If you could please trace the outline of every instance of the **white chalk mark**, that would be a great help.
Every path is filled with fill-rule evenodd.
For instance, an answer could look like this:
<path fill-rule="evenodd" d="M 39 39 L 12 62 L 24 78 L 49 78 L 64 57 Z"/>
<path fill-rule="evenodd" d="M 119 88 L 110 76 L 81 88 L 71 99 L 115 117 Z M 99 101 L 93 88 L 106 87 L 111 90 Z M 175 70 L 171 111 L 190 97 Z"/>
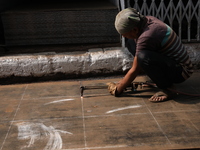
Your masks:
<path fill-rule="evenodd" d="M 86 131 L 85 118 L 84 111 L 84 107 L 83 103 L 84 105 L 83 101 L 83 97 L 81 97 L 82 113 L 83 123 L 83 129 L 84 137 L 85 149 L 87 146 L 87 140 L 85 139 L 87 139 L 86 135 Z"/>
<path fill-rule="evenodd" d="M 46 105 L 50 104 L 63 102 L 75 100 L 73 99 L 63 99 L 54 101 L 51 102 L 43 104 Z"/>
<path fill-rule="evenodd" d="M 133 106 L 129 106 L 116 109 L 108 111 L 105 113 L 107 114 L 119 111 L 128 109 L 137 108 L 141 107 L 141 105 L 131 105 Z"/>
<path fill-rule="evenodd" d="M 71 134 L 73 133 L 65 131 L 60 130 L 56 130 L 53 126 L 49 126 L 49 127 L 46 126 L 42 123 L 37 123 L 21 122 L 23 123 L 19 123 L 15 124 L 18 126 L 18 139 L 23 140 L 25 140 L 30 139 L 30 140 L 27 146 L 24 147 L 30 147 L 34 144 L 36 140 L 40 140 L 44 138 L 49 137 L 49 139 L 46 146 L 45 146 L 44 150 L 58 150 L 62 149 L 62 139 L 60 135 L 60 133 Z"/>

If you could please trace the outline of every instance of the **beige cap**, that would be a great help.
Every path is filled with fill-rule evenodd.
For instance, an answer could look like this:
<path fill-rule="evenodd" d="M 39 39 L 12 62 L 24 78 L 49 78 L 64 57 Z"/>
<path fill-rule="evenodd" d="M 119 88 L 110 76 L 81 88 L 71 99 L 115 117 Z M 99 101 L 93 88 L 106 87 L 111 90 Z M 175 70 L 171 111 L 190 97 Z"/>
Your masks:
<path fill-rule="evenodd" d="M 128 32 L 132 30 L 133 28 L 137 26 L 140 21 L 140 15 L 138 11 L 137 13 L 137 10 L 133 8 L 127 8 L 123 10 L 118 13 L 115 20 L 115 27 L 119 34 L 123 34 Z"/>

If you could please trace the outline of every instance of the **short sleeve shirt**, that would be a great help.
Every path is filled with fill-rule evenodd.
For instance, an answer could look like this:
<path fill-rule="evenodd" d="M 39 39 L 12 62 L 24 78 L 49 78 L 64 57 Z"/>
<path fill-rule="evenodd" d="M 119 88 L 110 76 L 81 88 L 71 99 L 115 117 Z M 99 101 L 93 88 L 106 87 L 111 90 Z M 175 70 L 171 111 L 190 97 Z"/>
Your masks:
<path fill-rule="evenodd" d="M 146 50 L 157 52 L 169 57 L 174 60 L 179 64 L 182 65 L 183 69 L 184 70 L 182 74 L 185 79 L 187 79 L 191 75 L 193 71 L 193 67 L 188 54 L 183 45 L 180 39 L 172 29 L 166 24 L 160 20 L 152 16 L 145 16 L 148 20 L 146 25 L 143 29 L 142 32 L 136 41 L 136 56 L 139 51 Z"/>

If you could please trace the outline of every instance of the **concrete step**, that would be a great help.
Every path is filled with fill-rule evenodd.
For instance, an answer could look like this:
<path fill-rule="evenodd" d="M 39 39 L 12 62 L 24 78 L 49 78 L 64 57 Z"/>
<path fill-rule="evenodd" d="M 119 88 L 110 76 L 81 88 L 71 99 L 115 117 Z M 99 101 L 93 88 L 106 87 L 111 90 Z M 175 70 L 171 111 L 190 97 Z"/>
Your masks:
<path fill-rule="evenodd" d="M 92 77 L 110 75 L 123 74 L 130 69 L 131 65 L 132 65 L 133 57 L 126 48 L 120 47 L 110 47 L 106 48 L 96 48 L 88 49 L 88 51 L 63 52 L 49 52 L 26 54 L 16 54 L 4 56 L 0 57 L 0 83 L 14 83 L 24 81 L 32 81 L 64 79 L 72 79 L 86 77 Z M 186 48 L 189 54 L 194 65 L 195 69 L 200 69 L 200 44 L 185 44 L 185 48 Z"/>

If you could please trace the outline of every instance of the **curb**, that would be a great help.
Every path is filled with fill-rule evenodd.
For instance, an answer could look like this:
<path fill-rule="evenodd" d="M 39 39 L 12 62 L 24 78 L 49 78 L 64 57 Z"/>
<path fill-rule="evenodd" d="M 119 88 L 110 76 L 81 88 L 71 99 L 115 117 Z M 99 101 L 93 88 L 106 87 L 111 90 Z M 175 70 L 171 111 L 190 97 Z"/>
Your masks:
<path fill-rule="evenodd" d="M 87 76 L 88 77 L 93 77 L 97 75 L 121 73 L 125 72 L 130 69 L 132 63 L 133 57 L 126 48 L 118 47 L 112 47 L 108 48 L 100 49 L 102 48 L 89 49 L 88 52 L 74 52 L 58 53 L 52 52 L 46 53 L 26 54 L 0 57 L 0 72 L 1 70 L 0 77 L 1 81 L 7 80 L 6 82 L 13 80 L 15 78 L 15 83 L 18 79 L 27 78 L 29 81 L 35 79 L 40 80 L 54 78 L 62 79 L 79 78 Z"/>
<path fill-rule="evenodd" d="M 70 79 L 80 78 L 85 77 L 92 77 L 110 75 L 122 74 L 129 70 L 132 64 L 133 58 L 127 49 L 122 47 L 111 47 L 103 49 L 99 48 L 89 49 L 88 52 L 81 52 L 83 51 L 75 52 L 56 53 L 54 52 L 41 53 L 29 54 L 25 54 L 0 57 L 0 80 L 1 84 L 24 82 L 51 80 Z M 200 44 L 196 43 L 197 44 L 192 44 L 184 44 L 186 49 L 188 52 L 194 65 L 195 69 L 200 69 Z"/>
<path fill-rule="evenodd" d="M 198 70 L 199 68 L 200 70 L 200 43 L 190 43 L 188 44 L 184 44 L 186 50 L 187 50 L 192 62 L 194 66 L 194 69 Z"/>

